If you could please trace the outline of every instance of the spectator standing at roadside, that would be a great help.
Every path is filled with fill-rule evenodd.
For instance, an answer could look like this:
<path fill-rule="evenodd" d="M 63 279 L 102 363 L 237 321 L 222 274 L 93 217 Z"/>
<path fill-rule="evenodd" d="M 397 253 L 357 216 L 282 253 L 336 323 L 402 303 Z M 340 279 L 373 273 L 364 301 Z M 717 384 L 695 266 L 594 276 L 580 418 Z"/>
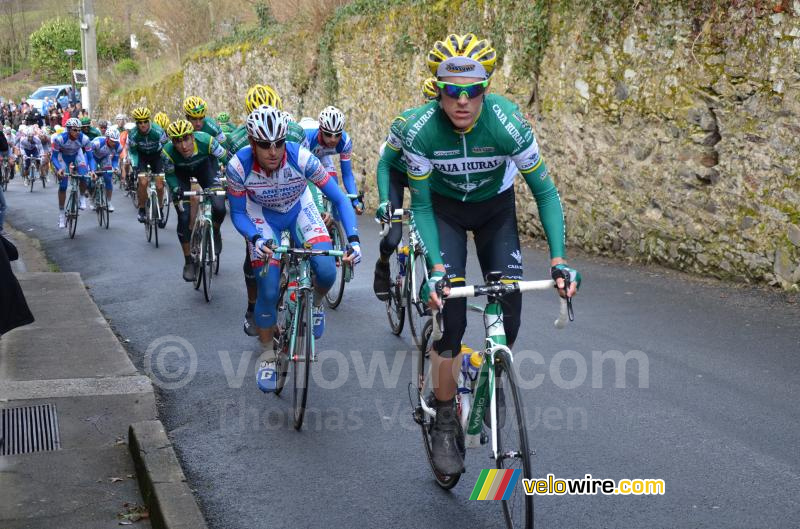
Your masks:
<path fill-rule="evenodd" d="M 21 288 L 11 268 L 10 261 L 18 259 L 18 251 L 13 244 L 0 234 L 0 336 L 18 327 L 32 323 L 34 318 L 30 311 Z"/>

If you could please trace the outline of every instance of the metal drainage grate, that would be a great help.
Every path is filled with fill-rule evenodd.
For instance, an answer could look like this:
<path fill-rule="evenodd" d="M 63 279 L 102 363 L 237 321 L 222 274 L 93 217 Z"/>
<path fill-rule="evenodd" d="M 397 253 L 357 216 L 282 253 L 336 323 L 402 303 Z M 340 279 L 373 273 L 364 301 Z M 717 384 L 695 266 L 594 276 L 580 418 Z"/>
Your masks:
<path fill-rule="evenodd" d="M 0 409 L 0 456 L 12 455 L 57 450 L 61 449 L 56 408 L 52 403 L 43 405 L 20 407 L 16 408 Z"/>

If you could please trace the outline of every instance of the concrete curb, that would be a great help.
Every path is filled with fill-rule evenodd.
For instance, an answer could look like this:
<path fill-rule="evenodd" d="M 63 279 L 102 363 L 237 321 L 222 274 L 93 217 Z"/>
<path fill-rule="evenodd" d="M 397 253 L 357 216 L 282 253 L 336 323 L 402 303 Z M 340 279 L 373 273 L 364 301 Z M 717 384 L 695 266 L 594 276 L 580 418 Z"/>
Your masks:
<path fill-rule="evenodd" d="M 171 443 L 167 437 L 163 424 L 158 420 L 137 422 L 129 426 L 129 448 L 136 468 L 140 491 L 149 510 L 152 527 L 156 529 L 206 529 L 207 525 L 186 480 Z"/>

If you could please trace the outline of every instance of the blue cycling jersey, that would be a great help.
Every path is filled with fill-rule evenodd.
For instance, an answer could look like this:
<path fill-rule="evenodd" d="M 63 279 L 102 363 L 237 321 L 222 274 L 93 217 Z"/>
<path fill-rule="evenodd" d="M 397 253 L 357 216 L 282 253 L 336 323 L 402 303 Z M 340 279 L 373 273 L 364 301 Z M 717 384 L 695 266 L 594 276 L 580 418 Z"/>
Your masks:
<path fill-rule="evenodd" d="M 322 143 L 321 132 L 317 123 L 311 121 L 301 122 L 308 142 L 309 149 L 323 164 L 329 172 L 335 173 L 335 168 L 333 164 L 332 156 L 339 155 L 343 183 L 348 194 L 356 194 L 357 190 L 351 164 L 352 142 L 346 131 L 343 131 L 339 141 L 333 148 L 325 147 Z"/>

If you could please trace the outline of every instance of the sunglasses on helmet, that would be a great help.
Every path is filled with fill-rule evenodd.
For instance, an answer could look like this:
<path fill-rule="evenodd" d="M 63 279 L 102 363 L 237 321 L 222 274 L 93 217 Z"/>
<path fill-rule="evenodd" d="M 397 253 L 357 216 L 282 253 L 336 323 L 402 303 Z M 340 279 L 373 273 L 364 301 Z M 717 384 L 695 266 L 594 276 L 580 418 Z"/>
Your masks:
<path fill-rule="evenodd" d="M 441 93 L 451 98 L 456 99 L 460 98 L 462 94 L 467 96 L 468 99 L 472 99 L 484 94 L 489 83 L 488 79 L 474 83 L 466 84 L 449 83 L 441 81 L 437 81 L 437 85 Z"/>

